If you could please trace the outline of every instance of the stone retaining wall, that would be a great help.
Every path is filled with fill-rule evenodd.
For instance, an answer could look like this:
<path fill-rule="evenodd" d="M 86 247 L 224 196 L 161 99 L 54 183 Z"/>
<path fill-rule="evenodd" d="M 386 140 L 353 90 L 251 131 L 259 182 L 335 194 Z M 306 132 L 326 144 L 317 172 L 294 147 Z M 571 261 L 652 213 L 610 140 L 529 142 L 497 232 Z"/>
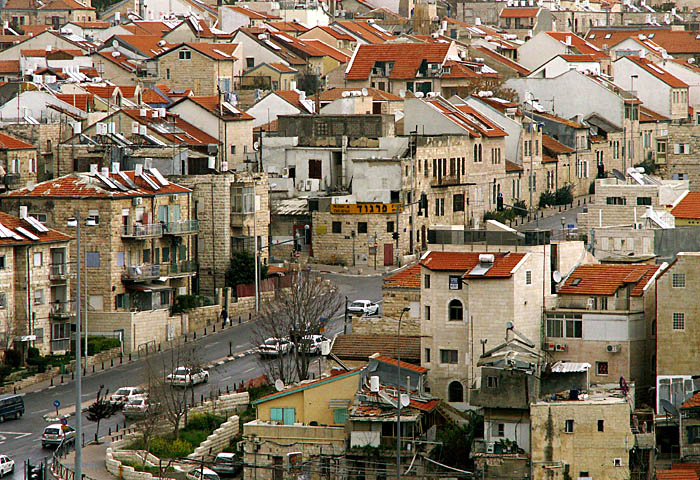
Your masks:
<path fill-rule="evenodd" d="M 217 429 L 213 433 L 197 447 L 193 453 L 188 456 L 190 458 L 200 458 L 205 455 L 209 455 L 214 456 L 223 451 L 229 444 L 231 440 L 238 435 L 240 427 L 240 423 L 238 415 L 233 415 Z"/>
<path fill-rule="evenodd" d="M 249 392 L 242 392 L 220 395 L 217 399 L 204 401 L 201 405 L 194 407 L 189 410 L 189 414 L 206 413 L 211 413 L 228 417 L 230 414 L 239 412 L 246 409 L 250 402 Z M 184 417 L 183 420 L 183 427 L 184 425 Z"/>

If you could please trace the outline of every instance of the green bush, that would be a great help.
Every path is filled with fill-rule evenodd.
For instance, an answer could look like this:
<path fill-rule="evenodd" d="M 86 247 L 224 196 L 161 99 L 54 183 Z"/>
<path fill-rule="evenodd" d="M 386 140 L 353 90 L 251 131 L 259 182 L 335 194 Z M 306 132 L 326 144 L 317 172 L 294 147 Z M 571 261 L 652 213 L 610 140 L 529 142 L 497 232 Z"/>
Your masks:
<path fill-rule="evenodd" d="M 119 347 L 121 346 L 121 342 L 118 338 L 110 337 L 89 337 L 88 342 L 88 355 L 94 355 L 104 351 Z"/>
<path fill-rule="evenodd" d="M 173 305 L 171 308 L 171 314 L 177 314 L 182 313 L 196 308 L 201 305 L 199 296 L 195 295 L 180 295 L 175 297 Z"/>
<path fill-rule="evenodd" d="M 212 414 L 190 414 L 186 427 L 181 432 L 201 430 L 210 432 L 207 435 L 217 429 L 220 425 L 226 421 L 225 417 Z"/>
<path fill-rule="evenodd" d="M 40 358 L 39 357 L 41 356 L 40 353 L 39 349 L 35 347 L 29 347 L 28 350 L 28 355 L 27 353 L 28 359 Z"/>
<path fill-rule="evenodd" d="M 522 218 L 526 217 L 528 213 L 528 210 L 526 204 L 524 200 L 518 200 L 513 203 L 513 209 L 514 213 L 516 216 L 520 216 Z"/>
<path fill-rule="evenodd" d="M 22 357 L 21 353 L 17 350 L 13 349 L 9 349 L 5 351 L 4 359 L 4 363 L 9 366 L 13 368 L 17 368 L 21 365 L 22 361 Z"/>
<path fill-rule="evenodd" d="M 547 207 L 551 205 L 555 205 L 555 193 L 548 190 L 541 193 L 539 199 L 538 208 L 542 209 Z"/>
<path fill-rule="evenodd" d="M 182 458 L 192 453 L 194 449 L 191 443 L 183 439 L 175 440 L 163 437 L 156 437 L 151 440 L 150 449 L 150 453 L 162 459 L 169 458 Z M 141 448 L 143 448 L 143 443 L 141 443 Z"/>
<path fill-rule="evenodd" d="M 571 192 L 571 185 L 566 185 L 556 190 L 555 195 L 555 201 L 554 205 L 567 205 L 573 203 L 573 196 Z"/>

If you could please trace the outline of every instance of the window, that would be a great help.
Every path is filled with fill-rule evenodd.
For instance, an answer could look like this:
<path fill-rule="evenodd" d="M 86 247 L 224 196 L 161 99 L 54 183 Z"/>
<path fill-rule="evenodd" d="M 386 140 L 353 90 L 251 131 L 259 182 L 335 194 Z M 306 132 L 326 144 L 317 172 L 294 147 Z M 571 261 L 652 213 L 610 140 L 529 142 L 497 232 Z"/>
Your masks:
<path fill-rule="evenodd" d="M 33 266 L 35 267 L 39 267 L 42 265 L 43 259 L 43 253 L 41 252 L 34 252 L 33 257 Z"/>
<path fill-rule="evenodd" d="M 163 263 L 167 263 L 170 262 L 170 247 L 163 247 L 162 250 L 162 261 Z"/>
<path fill-rule="evenodd" d="M 87 252 L 86 255 L 86 263 L 87 267 L 90 267 L 95 268 L 100 266 L 100 253 L 98 252 Z"/>
<path fill-rule="evenodd" d="M 673 145 L 674 149 L 674 154 L 689 154 L 690 152 L 690 144 L 675 144 Z"/>
<path fill-rule="evenodd" d="M 675 288 L 685 288 L 686 284 L 686 280 L 685 275 L 684 273 L 675 273 L 673 274 L 672 275 L 672 287 Z"/>
<path fill-rule="evenodd" d="M 606 197 L 606 203 L 609 205 L 626 205 L 626 199 L 623 197 Z"/>
<path fill-rule="evenodd" d="M 451 349 L 441 349 L 440 351 L 441 363 L 446 364 L 458 364 L 458 351 Z"/>
<path fill-rule="evenodd" d="M 620 458 L 615 458 L 614 457 L 613 462 L 614 467 L 622 467 L 622 459 Z"/>
<path fill-rule="evenodd" d="M 684 313 L 682 312 L 674 312 L 672 315 L 672 324 L 673 330 L 684 330 Z"/>
<path fill-rule="evenodd" d="M 246 60 L 246 68 L 253 68 L 255 64 L 255 60 L 254 57 L 247 57 Z"/>
<path fill-rule="evenodd" d="M 96 223 L 94 224 L 99 224 L 99 210 L 95 209 L 91 209 L 88 212 L 88 216 Z"/>
<path fill-rule="evenodd" d="M 664 141 L 657 141 L 657 153 L 663 154 L 667 153 L 666 152 L 667 143 Z"/>
<path fill-rule="evenodd" d="M 358 226 L 357 229 L 359 234 L 366 234 L 367 232 L 367 222 L 358 222 Z"/>
<path fill-rule="evenodd" d="M 503 423 L 496 423 L 498 424 L 493 424 L 493 435 L 496 437 L 504 437 L 505 435 L 505 424 Z"/>
<path fill-rule="evenodd" d="M 0 292 L 0 309 L 2 309 L 6 308 L 7 304 L 6 292 Z"/>
<path fill-rule="evenodd" d="M 424 287 L 425 289 L 429 289 L 430 287 L 430 276 L 429 274 L 425 274 L 424 277 Z"/>
<path fill-rule="evenodd" d="M 487 388 L 493 389 L 497 389 L 499 384 L 497 376 L 487 376 Z"/>
<path fill-rule="evenodd" d="M 563 319 L 559 318 L 547 318 L 547 324 L 546 326 L 547 330 L 546 337 L 559 338 L 563 337 Z"/>
<path fill-rule="evenodd" d="M 231 155 L 235 155 L 236 153 L 236 145 L 230 145 L 230 151 Z"/>
<path fill-rule="evenodd" d="M 686 426 L 687 434 L 687 443 L 691 444 L 695 444 L 700 443 L 700 425 L 694 425 L 690 426 Z"/>
<path fill-rule="evenodd" d="M 596 362 L 596 375 L 603 376 L 607 376 L 609 371 L 608 362 Z"/>
<path fill-rule="evenodd" d="M 460 212 L 464 211 L 465 207 L 465 198 L 464 194 L 454 194 L 453 197 L 453 212 Z"/>
<path fill-rule="evenodd" d="M 566 420 L 565 421 L 565 425 L 564 432 L 567 433 L 573 433 L 574 431 L 574 420 L 572 419 L 568 419 Z"/>
<path fill-rule="evenodd" d="M 170 70 L 169 68 L 167 69 L 166 70 L 166 79 L 168 79 L 168 81 L 171 77 Z"/>
<path fill-rule="evenodd" d="M 0 256 L 0 270 L 1 270 L 6 268 L 6 257 L 3 255 L 4 256 Z"/>
<path fill-rule="evenodd" d="M 34 292 L 34 304 L 37 305 L 43 305 L 44 303 L 44 290 L 42 289 L 35 289 Z"/>
<path fill-rule="evenodd" d="M 316 135 L 321 137 L 330 135 L 329 134 L 329 124 L 324 121 L 320 121 L 315 123 L 315 124 Z"/>
<path fill-rule="evenodd" d="M 462 277 L 459 275 L 450 275 L 449 278 L 449 290 L 461 290 L 462 288 Z"/>
<path fill-rule="evenodd" d="M 531 285 L 532 283 L 532 272 L 531 270 L 527 270 L 525 273 L 526 279 L 525 277 L 526 285 Z"/>
<path fill-rule="evenodd" d="M 342 222 L 338 221 L 333 221 L 332 224 L 332 233 L 336 233 L 337 234 L 342 233 Z"/>
<path fill-rule="evenodd" d="M 322 161 L 315 159 L 308 159 L 308 178 L 313 179 L 322 179 Z"/>
<path fill-rule="evenodd" d="M 293 425 L 295 422 L 295 408 L 270 408 L 270 421 L 274 422 L 278 422 L 284 425 Z"/>
<path fill-rule="evenodd" d="M 425 320 L 429 321 L 430 319 L 431 321 L 431 314 L 430 307 L 431 306 L 427 305 L 425 307 Z"/>
<path fill-rule="evenodd" d="M 648 206 L 652 205 L 652 201 L 651 197 L 637 197 L 637 205 L 641 205 Z"/>
<path fill-rule="evenodd" d="M 129 308 L 128 299 L 128 294 L 124 293 L 122 294 L 117 294 L 115 298 L 115 307 L 118 309 L 127 309 Z"/>
<path fill-rule="evenodd" d="M 67 322 L 60 323 L 52 323 L 52 340 L 56 340 L 69 338 L 70 334 L 70 329 L 71 325 Z"/>
<path fill-rule="evenodd" d="M 234 213 L 243 214 L 254 213 L 255 197 L 254 187 L 234 187 L 232 190 L 232 200 L 231 211 Z"/>
<path fill-rule="evenodd" d="M 29 214 L 29 215 L 33 217 L 43 224 L 46 224 L 47 220 L 47 214 L 45 213 L 41 213 L 33 212 Z"/>
<path fill-rule="evenodd" d="M 424 351 L 425 361 L 426 363 L 430 363 L 431 361 L 431 349 L 429 348 L 425 348 Z"/>
<path fill-rule="evenodd" d="M 344 424 L 346 421 L 348 417 L 348 409 L 346 408 L 335 408 L 334 410 L 333 408 L 334 419 L 334 423 L 339 424 Z"/>
<path fill-rule="evenodd" d="M 597 423 L 597 428 L 598 432 L 604 432 L 604 420 L 598 420 Z"/>
<path fill-rule="evenodd" d="M 566 318 L 566 338 L 582 338 L 582 318 Z"/>
<path fill-rule="evenodd" d="M 463 307 L 461 301 L 457 300 L 458 299 L 453 299 L 449 304 L 449 321 L 463 321 Z"/>
<path fill-rule="evenodd" d="M 187 50 L 181 50 L 178 55 L 180 61 L 181 60 L 190 60 L 191 58 L 191 51 Z"/>
<path fill-rule="evenodd" d="M 386 225 L 387 225 L 387 233 L 391 233 L 394 232 L 394 222 L 392 221 L 388 221 Z"/>
<path fill-rule="evenodd" d="M 458 381 L 452 381 L 448 387 L 448 402 L 464 402 L 464 390 L 462 384 Z"/>

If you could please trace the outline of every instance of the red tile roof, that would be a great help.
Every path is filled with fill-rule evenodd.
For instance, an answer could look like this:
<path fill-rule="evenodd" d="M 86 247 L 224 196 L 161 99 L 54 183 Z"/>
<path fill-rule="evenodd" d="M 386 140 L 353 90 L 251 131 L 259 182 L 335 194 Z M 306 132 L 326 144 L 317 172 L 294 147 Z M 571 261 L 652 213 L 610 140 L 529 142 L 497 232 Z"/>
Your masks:
<path fill-rule="evenodd" d="M 467 105 L 463 104 L 459 104 L 454 106 L 461 112 L 466 115 L 466 120 L 472 124 L 481 134 L 487 137 L 502 137 L 507 136 L 507 133 L 503 130 L 495 123 L 490 120 L 478 111 Z"/>
<path fill-rule="evenodd" d="M 119 87 L 111 85 L 88 85 L 83 88 L 93 95 L 104 99 L 111 98 L 115 93 L 115 92 Z"/>
<path fill-rule="evenodd" d="M 41 10 L 95 10 L 95 8 L 87 6 L 81 3 L 74 0 L 54 0 L 40 7 Z"/>
<path fill-rule="evenodd" d="M 675 218 L 688 219 L 700 219 L 700 192 L 688 192 L 671 211 L 671 213 Z"/>
<path fill-rule="evenodd" d="M 350 56 L 346 54 L 332 46 L 320 40 L 306 38 L 302 40 L 305 44 L 310 45 L 324 54 L 324 56 L 328 56 L 336 60 L 341 63 L 346 63 L 350 60 Z"/>
<path fill-rule="evenodd" d="M 232 61 L 241 60 L 234 57 L 234 53 L 239 46 L 237 43 L 199 43 L 189 42 L 170 49 L 174 50 L 184 45 L 197 51 L 215 60 L 226 61 Z"/>
<path fill-rule="evenodd" d="M 566 154 L 575 152 L 575 150 L 559 142 L 555 139 L 547 135 L 542 134 L 542 146 L 554 154 Z"/>
<path fill-rule="evenodd" d="M 360 45 L 355 52 L 346 74 L 347 80 L 365 80 L 369 78 L 372 69 L 377 61 L 395 62 L 388 78 L 395 79 L 414 79 L 422 62 L 435 63 L 442 65 L 445 61 L 450 47 L 450 44 L 436 44 L 418 45 L 414 43 L 389 43 L 377 45 Z"/>
<path fill-rule="evenodd" d="M 0 60 L 0 73 L 5 74 L 11 74 L 20 72 L 20 64 L 19 60 Z"/>
<path fill-rule="evenodd" d="M 598 264 L 596 265 L 582 265 L 576 268 L 569 276 L 563 286 L 559 288 L 558 294 L 589 295 L 597 295 L 610 296 L 615 294 L 618 289 L 631 284 L 635 284 L 630 294 L 632 296 L 641 296 L 646 285 L 658 270 L 660 266 L 633 264 L 629 265 L 609 264 Z"/>
<path fill-rule="evenodd" d="M 429 370 L 426 368 L 401 361 L 400 365 L 402 369 L 410 370 L 419 373 L 425 373 Z M 380 355 L 375 357 L 376 360 L 385 363 L 395 366 L 399 366 L 399 362 L 394 358 Z"/>
<path fill-rule="evenodd" d="M 106 29 L 110 27 L 110 23 L 101 21 L 94 21 L 92 22 L 70 22 L 71 25 L 75 25 L 87 29 Z"/>
<path fill-rule="evenodd" d="M 254 20 L 280 20 L 282 17 L 272 15 L 257 11 L 251 9 L 245 6 L 232 6 L 230 5 L 225 7 L 238 13 L 246 16 Z"/>
<path fill-rule="evenodd" d="M 355 417 L 360 416 L 379 416 L 385 414 L 395 416 L 395 409 L 386 406 L 382 407 L 375 406 L 379 403 L 373 401 L 374 405 L 360 405 L 353 408 L 351 415 Z M 422 400 L 410 395 L 410 402 L 407 409 L 413 408 L 423 412 L 431 412 L 440 404 L 440 400 L 435 398 Z M 396 389 L 393 387 L 386 388 L 385 386 L 380 386 L 383 393 L 392 398 L 396 398 Z M 366 397 L 374 397 L 378 400 L 379 394 L 371 391 L 363 385 L 362 392 Z"/>
<path fill-rule="evenodd" d="M 463 272 L 465 277 L 476 278 L 482 277 L 489 278 L 506 278 L 511 276 L 513 270 L 525 256 L 525 253 L 501 253 L 479 252 L 441 252 L 431 251 L 419 262 L 422 266 L 434 271 L 446 271 Z M 483 275 L 470 277 L 470 273 L 479 263 L 479 256 L 484 253 L 488 253 L 494 256 L 494 262 L 492 267 Z"/>
<path fill-rule="evenodd" d="M 498 53 L 483 46 L 479 46 L 475 48 L 479 52 L 485 54 L 491 58 L 508 67 L 522 75 L 527 75 L 531 72 L 527 68 L 514 61 L 509 58 Z"/>
<path fill-rule="evenodd" d="M 440 97 L 431 99 L 425 100 L 426 104 L 432 107 L 448 119 L 468 132 L 473 137 L 478 137 L 482 136 L 489 137 L 502 137 L 508 135 L 503 130 L 480 113 L 467 105 L 454 105 Z"/>
<path fill-rule="evenodd" d="M 568 62 L 587 63 L 599 63 L 599 59 L 596 56 L 588 54 L 564 54 L 558 56 L 560 57 Z"/>
<path fill-rule="evenodd" d="M 152 35 L 123 35 L 115 36 L 121 42 L 148 57 L 152 58 L 172 48 L 175 45 L 165 42 L 160 36 Z M 111 46 L 111 42 L 106 44 Z"/>
<path fill-rule="evenodd" d="M 170 26 L 164 22 L 158 21 L 137 21 L 130 24 L 120 26 L 135 35 L 143 35 L 156 36 L 160 37 L 164 34 L 172 30 Z"/>
<path fill-rule="evenodd" d="M 97 54 L 106 59 L 133 73 L 137 70 L 136 64 L 132 63 L 132 62 L 126 55 L 120 54 L 116 57 L 111 54 L 114 52 L 96 52 Z"/>
<path fill-rule="evenodd" d="M 697 472 L 692 469 L 688 469 L 684 468 L 678 469 L 675 468 L 671 470 L 656 470 L 656 476 L 657 480 L 697 480 L 700 478 Z"/>
<path fill-rule="evenodd" d="M 351 333 L 336 336 L 332 346 L 332 353 L 342 360 L 347 360 L 367 362 L 368 358 L 376 353 L 389 356 L 396 356 L 398 345 L 396 335 L 377 334 L 375 335 L 364 335 Z M 405 361 L 412 363 L 420 364 L 421 340 L 419 336 L 407 336 L 401 335 L 401 348 L 402 364 Z"/>
<path fill-rule="evenodd" d="M 117 87 L 119 88 L 121 92 L 123 97 L 128 98 L 135 98 L 137 95 L 137 86 L 135 85 L 121 85 Z"/>
<path fill-rule="evenodd" d="M 25 220 L 0 211 L 0 224 L 6 228 L 11 230 L 21 238 L 21 240 L 13 238 L 6 238 L 0 237 L 0 246 L 37 244 L 63 242 L 67 242 L 73 238 L 65 234 L 53 229 L 48 229 L 48 232 L 40 232 Z M 18 230 L 18 226 L 39 238 L 39 240 L 30 239 L 30 237 Z"/>
<path fill-rule="evenodd" d="M 45 57 L 57 54 L 62 53 L 75 57 L 87 55 L 81 50 L 77 49 L 60 49 L 56 50 L 36 49 L 22 49 L 20 52 L 21 56 L 26 57 Z"/>
<path fill-rule="evenodd" d="M 640 123 L 649 122 L 657 122 L 655 121 L 670 122 L 671 119 L 640 105 L 640 114 L 639 119 Z"/>
<path fill-rule="evenodd" d="M 481 70 L 483 66 L 482 64 L 469 62 L 450 60 L 446 60 L 444 67 L 449 69 L 449 73 L 444 72 L 440 75 L 442 79 L 465 79 L 497 78 L 500 76 L 496 71 L 483 73 Z"/>
<path fill-rule="evenodd" d="M 5 196 L 23 198 L 31 197 L 50 198 L 96 198 L 115 199 L 157 195 L 190 193 L 191 190 L 171 182 L 166 186 L 162 186 L 156 191 L 142 179 L 135 176 L 135 171 L 124 171 L 125 175 L 135 182 L 138 188 L 125 191 L 112 189 L 95 176 L 85 173 L 76 173 L 50 180 L 37 184 L 31 189 L 25 188 L 9 192 Z M 128 187 L 118 174 L 110 173 L 109 177 Z M 152 181 L 159 185 L 161 184 L 152 176 L 148 174 Z"/>
<path fill-rule="evenodd" d="M 539 11 L 539 8 L 503 8 L 499 14 L 499 18 L 523 18 L 536 17 Z"/>
<path fill-rule="evenodd" d="M 220 117 L 224 120 L 254 120 L 254 117 L 244 112 L 233 105 L 229 104 L 237 113 L 233 113 L 227 108 L 220 109 L 219 96 L 191 96 L 193 97 L 185 97 L 194 102 L 211 113 Z M 219 112 L 223 111 L 223 115 Z"/>
<path fill-rule="evenodd" d="M 145 89 L 142 94 L 142 102 L 149 104 L 169 104 L 170 100 L 159 93 L 153 89 Z"/>
<path fill-rule="evenodd" d="M 396 38 L 391 34 L 385 31 L 381 30 L 373 24 L 370 24 L 366 22 L 356 21 L 337 21 L 336 24 L 357 37 L 370 44 L 381 44 L 389 40 Z"/>
<path fill-rule="evenodd" d="M 595 45 L 586 41 L 586 40 L 570 32 L 546 32 L 548 36 L 549 36 L 563 44 L 568 46 L 567 41 L 570 42 L 570 46 L 580 54 L 585 55 L 592 55 L 598 58 L 606 57 L 608 56 Z M 583 60 L 574 60 L 578 62 Z"/>
<path fill-rule="evenodd" d="M 301 101 L 300 92 L 295 90 L 279 90 L 270 93 L 280 97 L 292 105 L 297 108 L 303 113 L 312 113 Z"/>
<path fill-rule="evenodd" d="M 310 30 L 319 29 L 339 40 L 343 40 L 353 42 L 355 41 L 355 38 L 350 35 L 330 26 L 316 26 Z"/>
<path fill-rule="evenodd" d="M 33 149 L 37 148 L 33 145 L 1 132 L 0 133 L 0 149 L 5 150 Z"/>
<path fill-rule="evenodd" d="M 522 166 L 508 160 L 506 160 L 505 163 L 505 170 L 507 173 L 518 172 L 522 172 L 525 170 Z"/>
<path fill-rule="evenodd" d="M 93 95 L 89 93 L 84 94 L 55 94 L 56 98 L 70 104 L 79 109 L 85 112 L 89 112 L 95 109 L 89 107 L 93 102 Z"/>
<path fill-rule="evenodd" d="M 700 478 L 700 464 L 698 463 L 677 462 L 673 462 L 671 466 L 672 471 L 673 470 L 677 470 L 688 469 L 695 471 L 698 475 Z"/>
<path fill-rule="evenodd" d="M 122 109 L 121 112 L 142 124 L 149 126 L 156 134 L 174 144 L 179 144 L 196 146 L 203 145 L 220 144 L 218 140 L 178 116 L 170 114 L 168 120 L 161 117 L 153 118 L 151 114 L 141 118 L 139 109 Z M 173 124 L 183 132 L 181 133 L 173 133 L 157 130 L 158 124 Z"/>
<path fill-rule="evenodd" d="M 299 71 L 287 65 L 280 63 L 269 63 L 268 65 L 281 73 L 296 73 Z"/>
<path fill-rule="evenodd" d="M 671 55 L 684 54 L 695 54 L 700 51 L 700 39 L 697 39 L 697 31 L 690 31 L 672 30 L 668 28 L 628 30 L 629 29 L 600 29 L 596 28 L 587 34 L 587 40 L 601 48 L 606 45 L 610 48 L 630 37 L 639 37 L 640 34 L 650 39 L 655 43 L 662 47 Z"/>
<path fill-rule="evenodd" d="M 420 289 L 421 283 L 420 275 L 421 273 L 421 269 L 420 264 L 416 263 L 412 265 L 386 277 L 383 280 L 383 287 L 390 288 L 396 287 L 403 288 L 415 288 Z"/>
<path fill-rule="evenodd" d="M 623 56 L 620 60 L 626 59 L 632 62 L 655 77 L 673 88 L 688 88 L 687 84 L 660 67 L 654 64 L 650 60 L 636 56 Z"/>
<path fill-rule="evenodd" d="M 306 32 L 310 29 L 303 25 L 298 22 L 276 21 L 278 22 L 269 21 L 264 22 L 270 27 L 278 31 L 281 31 L 289 33 L 301 33 Z"/>
<path fill-rule="evenodd" d="M 700 392 L 696 392 L 689 398 L 683 403 L 681 404 L 680 408 L 683 409 L 687 409 L 696 408 L 700 407 Z"/>
<path fill-rule="evenodd" d="M 403 102 L 404 99 L 394 94 L 371 87 L 364 89 L 368 91 L 368 96 L 372 97 L 374 101 L 392 101 Z M 320 102 L 330 102 L 335 100 L 341 98 L 343 93 L 349 91 L 357 91 L 357 88 L 334 88 L 322 91 L 320 94 Z"/>

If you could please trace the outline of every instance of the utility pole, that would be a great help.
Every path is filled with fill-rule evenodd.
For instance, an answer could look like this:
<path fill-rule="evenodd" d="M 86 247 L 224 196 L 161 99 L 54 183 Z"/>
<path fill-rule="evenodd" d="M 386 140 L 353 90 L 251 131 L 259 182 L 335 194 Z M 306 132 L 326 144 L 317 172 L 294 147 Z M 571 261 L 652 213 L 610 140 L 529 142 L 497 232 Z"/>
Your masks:
<path fill-rule="evenodd" d="M 344 321 L 344 325 L 343 334 L 347 334 L 348 313 L 348 298 L 349 297 L 345 296 Z"/>

